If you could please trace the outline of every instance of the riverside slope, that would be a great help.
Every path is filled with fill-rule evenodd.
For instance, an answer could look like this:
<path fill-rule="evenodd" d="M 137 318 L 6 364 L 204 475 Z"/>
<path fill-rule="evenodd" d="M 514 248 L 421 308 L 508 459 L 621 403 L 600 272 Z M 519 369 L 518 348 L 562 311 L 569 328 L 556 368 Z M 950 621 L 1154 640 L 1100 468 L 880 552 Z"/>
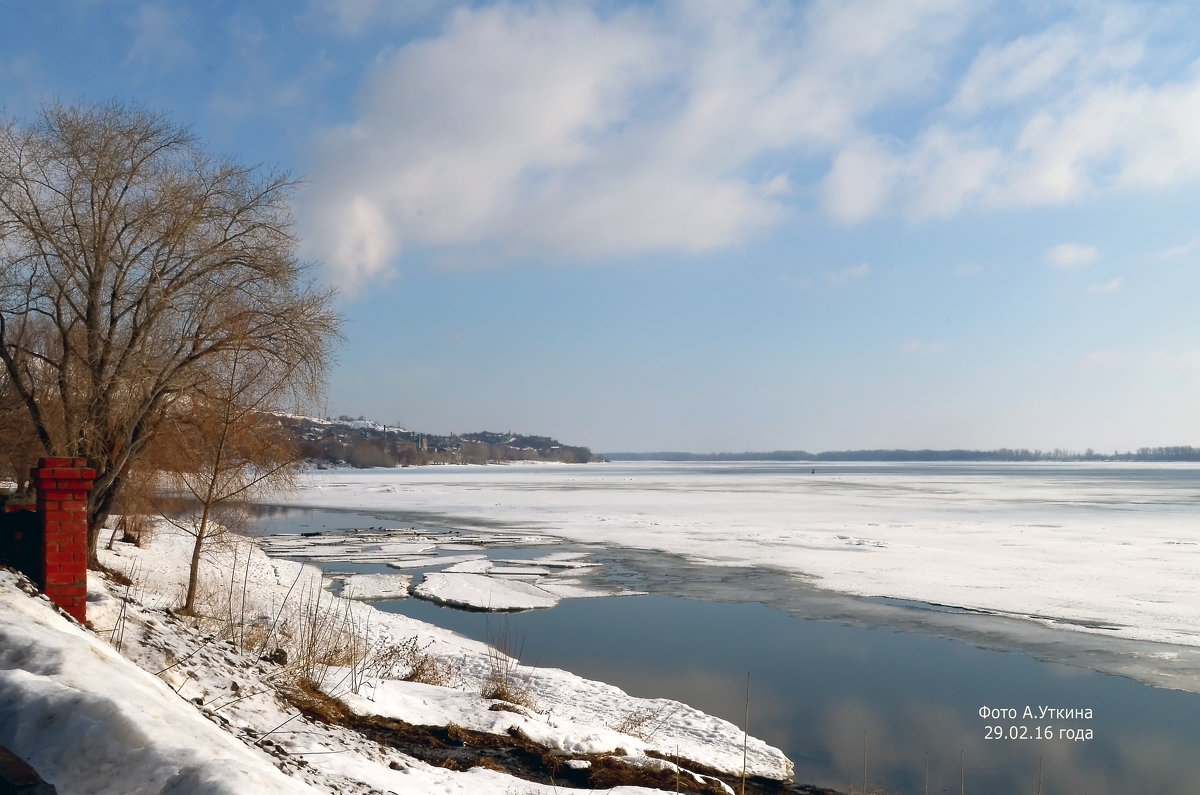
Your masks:
<path fill-rule="evenodd" d="M 42 599 L 29 597 L 13 573 L 0 573 L 0 609 L 7 616 L 0 630 L 0 742 L 28 761 L 61 793 L 85 793 L 386 792 L 531 794 L 563 792 L 561 783 L 523 780 L 484 766 L 458 771 L 427 763 L 342 726 L 311 719 L 283 696 L 286 671 L 212 631 L 215 624 L 181 619 L 165 608 L 177 602 L 185 576 L 189 536 L 164 525 L 142 549 L 119 543 L 102 555 L 107 566 L 129 574 L 134 585 L 121 588 L 94 574 L 89 580 L 89 617 L 98 634 L 71 624 Z M 633 698 L 614 687 L 557 670 L 511 665 L 528 686 L 532 704 L 524 710 L 494 709 L 496 701 L 479 696 L 498 657 L 495 650 L 424 623 L 332 597 L 315 567 L 269 558 L 250 540 L 227 536 L 209 550 L 203 586 L 214 615 L 234 615 L 244 638 L 247 627 L 268 625 L 300 593 L 362 629 L 371 647 L 409 642 L 446 663 L 454 680 L 444 687 L 377 676 L 355 676 L 345 667 L 325 666 L 320 688 L 342 699 L 356 714 L 423 724 L 452 725 L 501 738 L 518 735 L 568 764 L 606 757 L 667 772 L 675 767 L 654 755 L 678 756 L 733 777 L 741 772 L 743 735 L 738 727 L 673 701 Z M 750 737 L 749 773 L 766 779 L 790 778 L 792 764 L 776 749 Z M 633 728 L 639 715 L 671 716 L 657 731 L 641 736 Z M 610 791 L 630 795 L 654 790 L 619 785 Z M 684 779 L 707 780 L 681 769 Z M 122 657 L 108 641 L 120 642 Z"/>

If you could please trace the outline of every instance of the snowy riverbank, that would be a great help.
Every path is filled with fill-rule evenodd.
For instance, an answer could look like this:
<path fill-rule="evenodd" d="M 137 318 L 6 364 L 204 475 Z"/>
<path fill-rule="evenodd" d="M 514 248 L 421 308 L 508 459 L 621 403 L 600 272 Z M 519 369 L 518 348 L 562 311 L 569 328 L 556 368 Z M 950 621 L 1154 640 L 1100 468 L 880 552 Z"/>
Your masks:
<path fill-rule="evenodd" d="M 31 763 L 61 793 L 188 793 L 300 792 L 561 793 L 564 781 L 581 781 L 602 771 L 632 780 L 682 781 L 714 791 L 729 791 L 710 774 L 735 782 L 743 770 L 743 734 L 738 727 L 674 701 L 632 698 L 616 688 L 559 670 L 527 668 L 497 650 L 436 627 L 330 595 L 318 569 L 269 557 L 252 541 L 230 536 L 215 544 L 206 558 L 202 587 L 204 620 L 178 618 L 166 608 L 180 603 L 190 537 L 162 526 L 142 549 L 121 543 L 102 555 L 107 566 L 127 574 L 133 584 L 119 587 L 94 574 L 89 580 L 89 615 L 95 634 L 70 624 L 41 599 L 32 599 L 18 588 L 14 574 L 0 573 L 0 703 L 0 742 Z M 472 747 L 515 743 L 541 749 L 554 770 L 514 778 L 499 753 L 472 767 L 468 749 L 440 757 L 420 744 Z M 750 776 L 789 779 L 792 765 L 779 750 L 749 737 L 746 768 Z M 378 739 L 387 732 L 416 744 L 406 752 Z M 281 647 L 289 651 L 286 665 L 261 659 Z M 322 692 L 308 694 L 296 682 L 310 678 Z M 617 786 L 614 793 L 650 792 L 639 787 Z M 329 720 L 330 712 L 347 708 L 340 720 Z M 510 691 L 495 693 L 497 676 Z M 680 769 L 663 758 L 681 759 Z"/>

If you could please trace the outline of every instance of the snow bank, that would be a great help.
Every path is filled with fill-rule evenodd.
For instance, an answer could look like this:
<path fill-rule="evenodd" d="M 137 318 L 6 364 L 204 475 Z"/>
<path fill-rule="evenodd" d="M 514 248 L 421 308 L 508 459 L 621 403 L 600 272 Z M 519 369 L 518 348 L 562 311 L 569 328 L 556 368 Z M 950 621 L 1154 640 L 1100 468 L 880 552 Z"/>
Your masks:
<path fill-rule="evenodd" d="M 357 795 L 385 792 L 548 795 L 574 790 L 531 782 L 492 770 L 458 772 L 423 762 L 398 749 L 379 745 L 348 728 L 304 718 L 279 683 L 293 680 L 288 668 L 259 655 L 262 649 L 245 639 L 273 624 L 283 605 L 305 593 L 305 613 L 316 603 L 358 629 L 368 628 L 365 646 L 386 650 L 407 644 L 437 658 L 448 675 L 444 686 L 401 681 L 380 670 L 368 676 L 331 664 L 316 676 L 320 687 L 365 714 L 396 716 L 417 724 L 452 723 L 506 736 L 517 730 L 564 758 L 601 751 L 628 755 L 631 764 L 647 761 L 647 751 L 677 754 L 733 775 L 741 770 L 742 733 L 736 726 L 673 701 L 636 699 L 613 687 L 552 669 L 527 668 L 482 644 L 420 621 L 347 601 L 322 591 L 322 573 L 312 566 L 267 557 L 253 541 L 232 536 L 216 537 L 203 557 L 201 590 L 208 619 L 183 619 L 167 609 L 181 598 L 192 538 L 165 524 L 140 549 L 123 543 L 100 553 L 106 566 L 129 574 L 134 585 L 120 588 L 95 575 L 89 577 L 89 618 L 105 637 L 119 638 L 124 658 L 99 637 L 59 616 L 45 599 L 32 598 L 16 587 L 17 576 L 0 572 L 0 738 L 64 795 L 75 793 L 335 793 Z M 495 709 L 481 695 L 501 659 L 530 693 L 529 705 L 519 713 Z M 750 738 L 750 771 L 774 778 L 787 778 L 793 768 L 781 751 Z M 610 793 L 650 795 L 654 790 L 618 786 Z M 654 732 L 641 733 L 645 715 L 653 716 Z"/>
<path fill-rule="evenodd" d="M 279 772 L 265 753 L 254 751 L 207 720 L 156 677 L 138 668 L 103 641 L 58 615 L 46 599 L 31 599 L 16 586 L 17 575 L 0 570 L 0 689 L 0 743 L 26 761 L 63 795 L 74 793 L 129 795 L 157 793 L 227 795 L 308 793 L 316 790 Z"/>

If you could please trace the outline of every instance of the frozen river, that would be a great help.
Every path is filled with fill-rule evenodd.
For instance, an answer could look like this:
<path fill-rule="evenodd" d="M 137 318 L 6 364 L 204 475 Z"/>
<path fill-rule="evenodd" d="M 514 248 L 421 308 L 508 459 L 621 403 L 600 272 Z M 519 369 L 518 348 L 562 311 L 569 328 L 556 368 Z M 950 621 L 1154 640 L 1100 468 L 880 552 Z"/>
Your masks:
<path fill-rule="evenodd" d="M 395 536 L 364 557 L 358 538 L 326 558 L 330 567 L 363 572 L 395 571 L 384 564 L 419 549 L 435 558 L 408 557 L 401 567 L 417 576 L 455 566 L 476 570 L 482 552 L 508 572 L 523 559 L 583 555 L 595 565 L 580 582 L 599 591 L 648 590 L 652 597 L 566 601 L 552 610 L 518 616 L 538 663 L 570 668 L 651 695 L 674 695 L 737 720 L 739 670 L 755 669 L 770 709 L 760 720 L 802 769 L 828 785 L 857 784 L 865 735 L 871 781 L 918 792 L 925 753 L 941 787 L 955 786 L 961 753 L 979 793 L 1032 787 L 1039 766 L 1049 782 L 1088 782 L 1091 792 L 1105 792 L 1104 780 L 1139 789 L 1161 772 L 1156 791 L 1177 792 L 1200 774 L 1187 749 L 1200 740 L 1200 699 L 1082 670 L 1101 671 L 1168 688 L 1200 692 L 1200 467 L 1179 465 L 855 464 L 639 464 L 444 468 L 313 472 L 291 504 L 339 510 L 287 513 L 288 531 L 420 527 L 433 533 L 424 542 Z M 1094 731 L 1092 740 L 1025 741 L 987 738 L 988 726 L 1029 732 L 1045 722 L 980 719 L 978 707 L 1095 710 L 1094 718 L 1053 720 L 1058 727 Z M 479 635 L 486 619 L 407 599 L 392 608 Z M 743 651 L 736 661 L 716 650 L 729 644 Z M 690 692 L 652 692 L 691 681 Z M 695 646 L 671 640 L 685 627 Z M 607 627 L 606 632 L 571 631 L 580 626 Z"/>
<path fill-rule="evenodd" d="M 829 591 L 1009 616 L 1113 639 L 1154 641 L 1185 647 L 1200 647 L 1200 469 L 1197 465 L 1061 464 L 820 464 L 688 464 L 641 463 L 558 466 L 431 467 L 384 470 L 327 470 L 307 475 L 295 505 L 395 512 L 454 523 L 540 533 L 587 544 L 674 553 L 694 562 L 780 570 Z"/>

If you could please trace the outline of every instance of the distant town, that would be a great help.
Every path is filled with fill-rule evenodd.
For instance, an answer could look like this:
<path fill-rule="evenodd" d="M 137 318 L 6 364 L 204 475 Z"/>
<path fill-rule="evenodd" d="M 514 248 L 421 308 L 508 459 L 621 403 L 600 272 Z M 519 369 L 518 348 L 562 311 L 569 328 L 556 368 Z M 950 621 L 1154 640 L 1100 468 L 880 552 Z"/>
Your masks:
<path fill-rule="evenodd" d="M 1171 462 L 1200 461 L 1200 448 L 1189 446 L 1141 447 L 1135 450 L 1103 452 L 1091 450 L 1004 448 L 989 450 L 955 449 L 873 449 L 812 452 L 794 450 L 698 453 L 673 451 L 593 453 L 589 447 L 565 444 L 551 437 L 507 432 L 482 431 L 458 434 L 434 434 L 389 425 L 359 417 L 316 418 L 282 415 L 279 420 L 295 435 L 305 449 L 307 459 L 319 465 L 348 465 L 356 468 L 410 466 L 437 464 L 477 464 L 535 461 L 586 463 L 613 461 L 733 462 L 742 461 L 809 462 L 899 462 L 903 461 L 952 462 Z"/>
<path fill-rule="evenodd" d="M 446 435 L 418 432 L 359 418 L 341 416 L 335 419 L 322 419 L 284 415 L 279 419 L 300 441 L 307 459 L 318 464 L 345 465 L 359 468 L 409 466 L 436 464 L 479 464 L 521 461 L 546 461 L 568 463 L 588 463 L 602 460 L 586 447 L 566 445 L 550 437 L 486 431 Z"/>

